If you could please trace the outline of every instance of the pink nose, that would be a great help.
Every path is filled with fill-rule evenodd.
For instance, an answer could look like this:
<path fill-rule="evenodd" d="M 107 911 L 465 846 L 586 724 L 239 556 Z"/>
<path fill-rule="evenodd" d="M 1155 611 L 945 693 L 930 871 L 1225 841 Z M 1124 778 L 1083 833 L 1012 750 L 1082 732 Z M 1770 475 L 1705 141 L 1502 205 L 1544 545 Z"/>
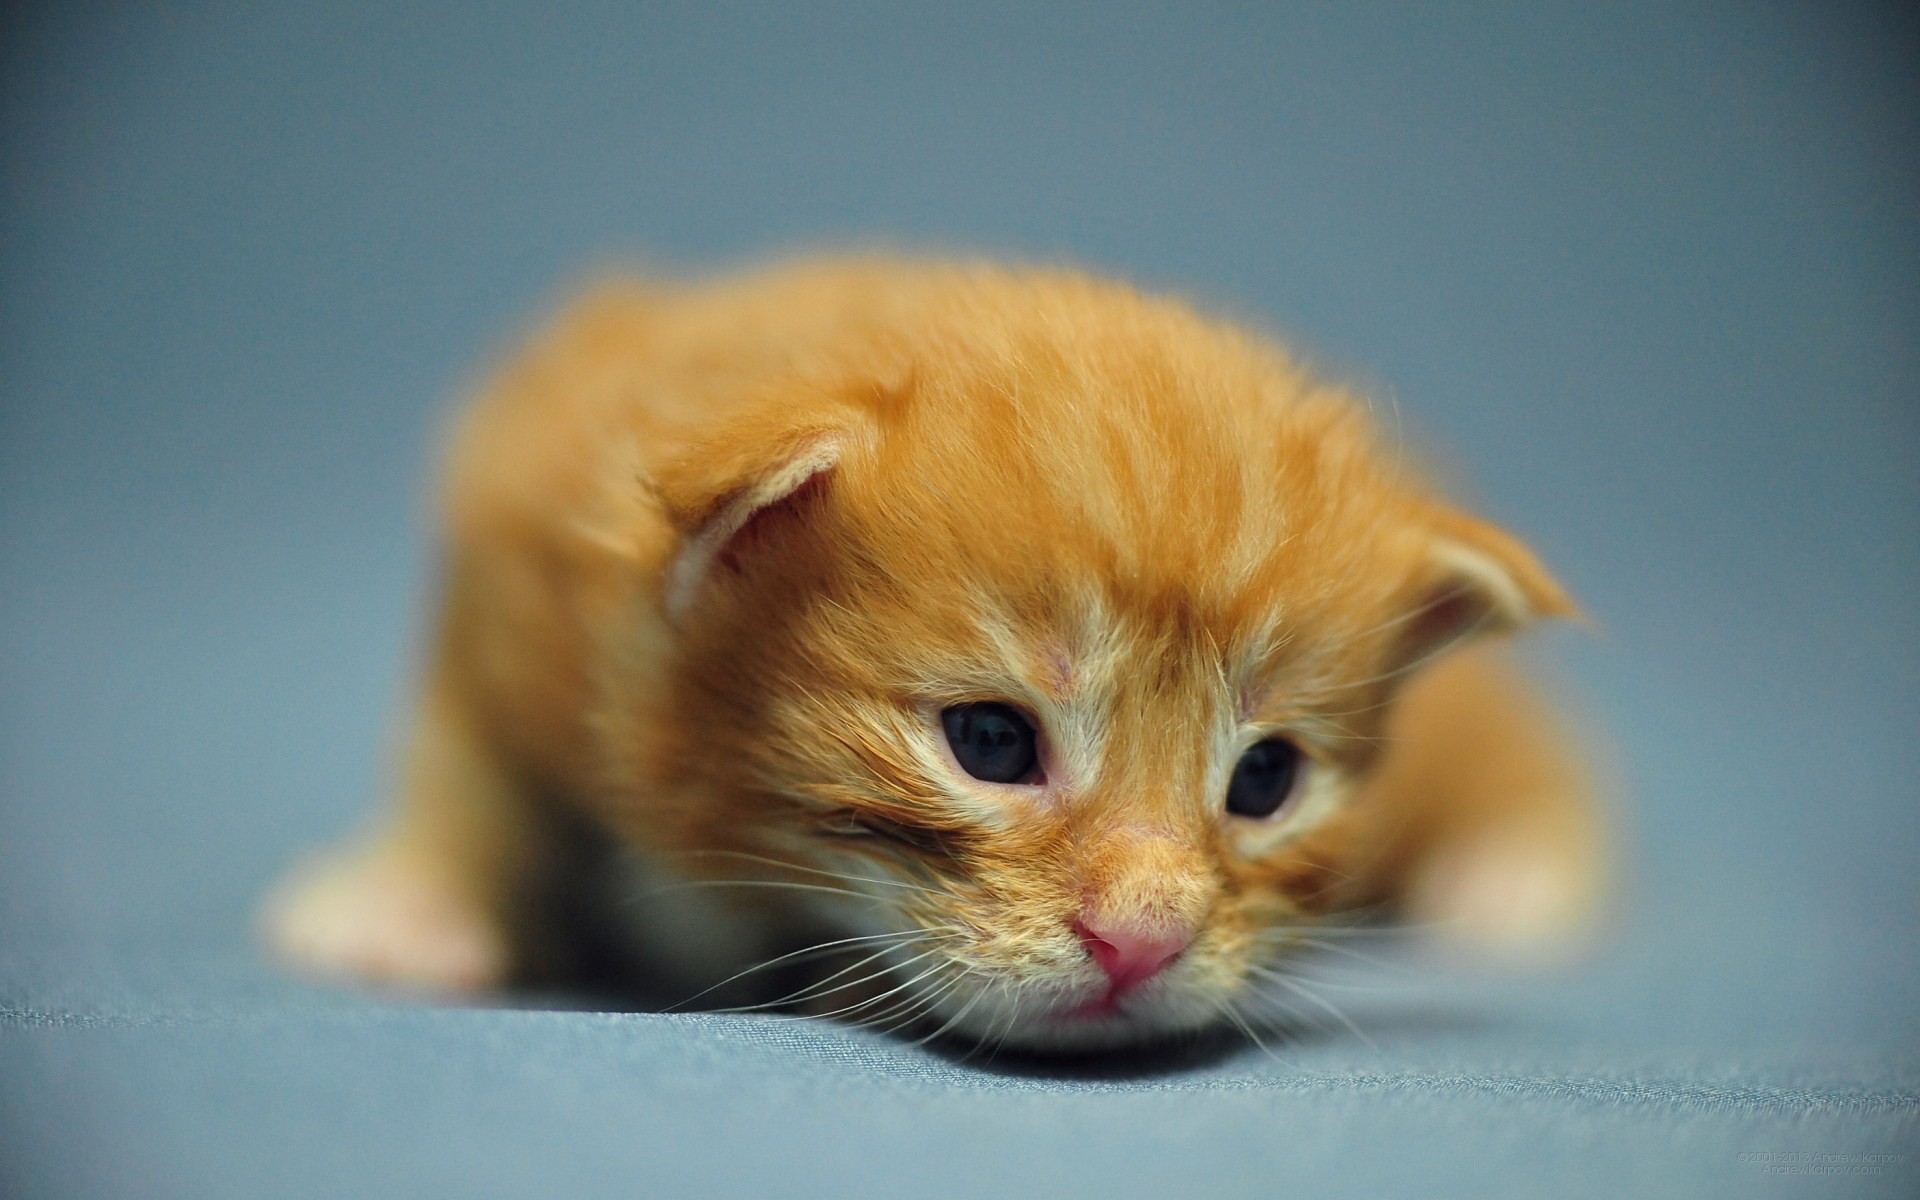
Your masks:
<path fill-rule="evenodd" d="M 1126 924 L 1089 921 L 1075 921 L 1073 926 L 1091 957 L 1107 976 L 1115 995 L 1152 977 L 1186 948 L 1192 937 L 1190 932 L 1148 931 Z"/>

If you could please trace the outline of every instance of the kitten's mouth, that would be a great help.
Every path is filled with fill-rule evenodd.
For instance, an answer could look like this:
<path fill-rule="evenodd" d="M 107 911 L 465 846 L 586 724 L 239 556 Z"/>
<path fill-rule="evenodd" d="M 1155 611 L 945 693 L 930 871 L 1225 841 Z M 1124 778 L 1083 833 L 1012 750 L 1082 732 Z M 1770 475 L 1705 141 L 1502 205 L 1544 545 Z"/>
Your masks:
<path fill-rule="evenodd" d="M 1210 1023 L 1212 1006 L 1197 1002 L 1180 987 L 1123 988 L 1081 980 L 1073 985 L 1049 987 L 1042 983 L 1002 990 L 987 984 L 980 994 L 946 1001 L 954 1007 L 931 1017 L 942 1033 L 952 1029 L 960 1037 L 996 1047 L 1003 1045 L 1043 1053 L 1099 1052 L 1153 1041 Z"/>
<path fill-rule="evenodd" d="M 1124 983 L 1110 984 L 1097 994 L 1075 1006 L 1053 1014 L 1056 1020 L 1075 1022 L 1098 1020 L 1126 1019 L 1135 1015 L 1128 1012 L 1123 1002 L 1139 990 L 1133 985 Z"/>
<path fill-rule="evenodd" d="M 1077 1003 L 1067 1002 L 1050 1012 L 1036 1017 L 1018 1040 L 1033 1048 L 1064 1052 L 1097 1051 L 1154 1040 L 1186 1025 L 1167 1010 L 1161 998 L 1136 994 L 1132 989 L 1108 989 Z"/>

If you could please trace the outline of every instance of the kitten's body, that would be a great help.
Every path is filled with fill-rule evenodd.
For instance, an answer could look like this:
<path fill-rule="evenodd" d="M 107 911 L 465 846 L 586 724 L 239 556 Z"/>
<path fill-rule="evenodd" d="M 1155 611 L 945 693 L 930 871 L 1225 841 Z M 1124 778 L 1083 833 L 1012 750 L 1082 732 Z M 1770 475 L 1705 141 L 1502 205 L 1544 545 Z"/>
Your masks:
<path fill-rule="evenodd" d="M 609 836 L 673 878 L 712 883 L 713 914 L 677 938 L 706 950 L 715 979 L 789 925 L 860 938 L 901 991 L 862 1010 L 1037 1045 L 1107 1044 L 1202 1025 L 1230 1006 L 1252 1011 L 1256 972 L 1283 953 L 1289 929 L 1382 902 L 1493 934 L 1559 926 L 1585 909 L 1594 878 L 1593 824 L 1578 774 L 1550 722 L 1488 651 L 1454 644 L 1567 610 L 1561 593 L 1516 542 L 1439 504 L 1373 443 L 1363 406 L 1309 378 L 1267 343 L 1126 289 L 1068 274 L 858 262 L 814 265 L 706 288 L 604 290 L 585 299 L 520 357 L 463 420 L 447 466 L 447 575 L 440 624 L 407 748 L 396 820 L 374 843 L 311 871 L 274 912 L 277 942 L 299 962 L 436 987 L 490 988 L 543 963 L 586 836 Z M 972 778 L 942 734 L 942 712 L 987 703 L 1011 706 L 1038 732 L 1038 766 L 1020 783 Z M 1230 816 L 1221 803 L 1242 753 L 1268 738 L 1305 752 L 1299 781 L 1271 817 Z"/>

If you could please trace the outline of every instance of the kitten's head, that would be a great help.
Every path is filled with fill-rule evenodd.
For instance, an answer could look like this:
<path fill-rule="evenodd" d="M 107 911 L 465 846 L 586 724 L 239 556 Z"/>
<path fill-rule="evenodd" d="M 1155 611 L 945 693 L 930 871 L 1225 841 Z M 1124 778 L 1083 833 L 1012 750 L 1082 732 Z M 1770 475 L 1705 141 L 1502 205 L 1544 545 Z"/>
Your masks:
<path fill-rule="evenodd" d="M 1566 608 L 1562 594 L 1514 540 L 1435 503 L 1374 440 L 1363 405 L 1308 378 L 1273 348 L 1170 304 L 1071 276 L 958 271 L 919 279 L 849 316 L 844 351 L 795 363 L 782 385 L 704 430 L 656 473 L 659 497 L 683 536 L 661 586 L 675 640 L 663 739 L 647 754 L 679 796 L 673 849 L 726 852 L 717 869 L 737 879 L 755 857 L 794 864 L 764 876 L 820 885 L 774 894 L 817 909 L 895 968 L 896 993 L 855 1015 L 921 1015 L 963 1034 L 1047 1047 L 1106 1045 L 1201 1027 L 1258 992 L 1262 973 L 1302 928 L 1364 898 L 1355 889 L 1375 854 L 1361 799 L 1395 689 L 1424 661 L 1458 640 Z"/>

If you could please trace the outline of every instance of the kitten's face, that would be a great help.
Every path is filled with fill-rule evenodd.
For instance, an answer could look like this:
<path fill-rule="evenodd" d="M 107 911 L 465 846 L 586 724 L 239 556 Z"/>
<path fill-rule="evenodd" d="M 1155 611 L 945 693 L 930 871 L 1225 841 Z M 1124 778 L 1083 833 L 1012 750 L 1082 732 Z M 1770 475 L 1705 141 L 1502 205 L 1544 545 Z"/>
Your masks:
<path fill-rule="evenodd" d="M 1478 622 L 1516 620 L 1532 580 L 1517 582 L 1502 538 L 1472 546 L 1437 536 L 1437 516 L 1372 449 L 1363 416 L 1258 349 L 1187 322 L 1060 334 L 981 360 L 916 362 L 911 381 L 870 405 L 860 429 L 795 440 L 800 468 L 724 523 L 698 582 L 702 597 L 682 618 L 681 738 L 700 743 L 680 764 L 704 799 L 675 836 L 682 844 L 795 864 L 763 874 L 827 888 L 790 893 L 876 956 L 848 980 L 890 964 L 888 983 L 845 994 L 853 1016 L 1038 1047 L 1104 1046 L 1208 1026 L 1231 1012 L 1260 1016 L 1273 966 L 1312 922 L 1359 900 L 1351 883 L 1373 856 L 1363 791 L 1393 687 L 1424 656 Z"/>

